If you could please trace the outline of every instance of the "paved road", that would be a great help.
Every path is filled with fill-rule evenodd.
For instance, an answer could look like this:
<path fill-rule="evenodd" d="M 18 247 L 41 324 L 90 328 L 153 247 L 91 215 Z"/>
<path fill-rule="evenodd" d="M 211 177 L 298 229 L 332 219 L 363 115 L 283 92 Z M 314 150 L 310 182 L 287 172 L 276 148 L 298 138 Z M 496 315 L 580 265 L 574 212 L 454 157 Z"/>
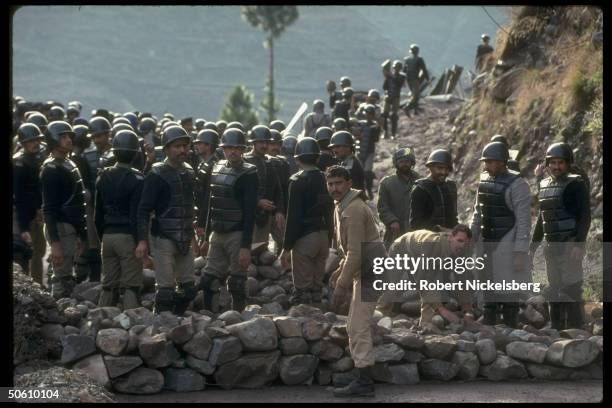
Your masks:
<path fill-rule="evenodd" d="M 345 402 L 349 401 L 372 402 L 536 402 L 600 402 L 603 397 L 603 382 L 599 380 L 571 381 L 538 381 L 531 380 L 497 383 L 485 381 L 440 383 L 434 382 L 425 382 L 410 386 L 383 384 L 376 384 L 376 396 L 372 398 L 334 398 L 326 386 L 286 386 L 278 385 L 257 390 L 222 390 L 212 385 L 204 391 L 187 393 L 164 392 L 159 394 L 142 396 L 134 395 L 116 394 L 116 399 L 120 402 L 168 403 L 175 402 L 186 403 L 201 402 L 205 403 L 218 402 L 232 402 L 236 403 L 257 402 L 299 403 L 306 402 Z"/>

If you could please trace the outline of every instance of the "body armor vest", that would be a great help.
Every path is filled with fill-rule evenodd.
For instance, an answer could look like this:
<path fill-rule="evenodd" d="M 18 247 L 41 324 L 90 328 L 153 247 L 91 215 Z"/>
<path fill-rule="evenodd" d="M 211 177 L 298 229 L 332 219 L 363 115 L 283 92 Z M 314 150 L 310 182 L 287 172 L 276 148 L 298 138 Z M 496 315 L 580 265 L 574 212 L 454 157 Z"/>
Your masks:
<path fill-rule="evenodd" d="M 108 150 L 100 157 L 99 162 L 99 167 L 100 171 L 105 168 L 113 166 L 117 161 L 113 154 L 110 150 Z"/>
<path fill-rule="evenodd" d="M 428 224 L 432 227 L 439 225 L 446 228 L 452 228 L 455 226 L 450 224 L 454 221 L 447 219 L 447 217 L 449 207 L 456 213 L 457 197 L 457 190 L 456 183 L 451 180 L 447 180 L 442 184 L 437 184 L 429 178 L 423 178 L 416 181 L 415 183 L 427 193 L 433 204 L 431 216 Z"/>
<path fill-rule="evenodd" d="M 389 83 L 388 89 L 386 89 L 386 93 L 391 97 L 399 97 L 401 92 L 401 88 L 406 80 L 406 76 L 401 72 L 396 75 L 394 74 L 388 78 Z"/>
<path fill-rule="evenodd" d="M 105 183 L 105 188 L 109 190 L 103 192 L 105 196 L 112 198 L 112 202 L 105 202 L 104 207 L 105 211 L 104 218 L 105 225 L 130 225 L 130 205 L 129 201 L 120 199 L 124 197 L 119 192 L 127 177 L 133 175 L 141 181 L 144 177 L 142 173 L 136 169 L 120 165 L 120 166 L 109 167 L 101 170 L 101 179 L 105 177 L 110 178 L 109 182 Z"/>
<path fill-rule="evenodd" d="M 373 122 L 369 122 L 364 120 L 365 121 L 360 121 L 361 132 L 360 145 L 360 159 L 364 162 L 368 155 L 375 151 L 375 144 L 378 140 L 378 129 L 377 125 Z"/>
<path fill-rule="evenodd" d="M 156 216 L 159 229 L 164 236 L 175 242 L 179 250 L 183 254 L 187 254 L 190 248 L 190 244 L 194 234 L 193 226 L 194 214 L 194 171 L 186 162 L 182 168 L 177 170 L 165 162 L 160 163 L 155 163 L 150 170 L 160 176 L 170 187 L 171 195 L 167 210 L 163 213 Z"/>
<path fill-rule="evenodd" d="M 255 165 L 243 162 L 239 167 L 229 167 L 227 160 L 222 160 L 215 164 L 212 171 L 210 182 L 211 193 L 210 204 L 210 222 L 213 231 L 220 232 L 227 232 L 232 230 L 243 222 L 243 212 L 242 207 L 236 196 L 234 188 L 239 178 L 246 174 L 256 173 L 257 169 Z"/>
<path fill-rule="evenodd" d="M 576 235 L 576 221 L 575 216 L 568 211 L 563 200 L 564 193 L 568 185 L 573 182 L 583 182 L 582 178 L 578 175 L 570 174 L 560 179 L 555 179 L 548 177 L 540 182 L 540 190 L 538 195 L 540 208 L 543 224 L 543 228 L 545 237 L 548 242 L 563 242 Z"/>
<path fill-rule="evenodd" d="M 498 241 L 514 227 L 515 221 L 515 217 L 514 212 L 510 210 L 506 204 L 505 197 L 505 192 L 512 182 L 518 178 L 519 174 L 513 171 L 508 171 L 493 178 L 486 172 L 481 173 L 480 182 L 478 189 L 478 201 L 482 217 L 481 233 L 485 241 Z"/>
<path fill-rule="evenodd" d="M 414 57 L 416 56 L 413 55 L 405 57 L 404 62 L 403 72 L 404 72 L 408 80 L 413 80 L 418 78 L 419 70 L 419 57 Z"/>

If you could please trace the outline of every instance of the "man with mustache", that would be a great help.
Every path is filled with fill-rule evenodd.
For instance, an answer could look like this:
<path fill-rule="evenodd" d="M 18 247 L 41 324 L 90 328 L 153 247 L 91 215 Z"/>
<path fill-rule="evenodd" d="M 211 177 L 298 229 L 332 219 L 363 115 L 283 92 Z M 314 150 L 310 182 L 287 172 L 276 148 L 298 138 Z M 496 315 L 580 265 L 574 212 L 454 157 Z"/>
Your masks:
<path fill-rule="evenodd" d="M 362 243 L 378 243 L 382 244 L 375 220 L 371 210 L 364 200 L 364 192 L 353 188 L 349 171 L 341 166 L 335 165 L 328 168 L 326 172 L 327 189 L 336 204 L 334 215 L 335 233 L 340 252 L 344 255 L 339 267 L 330 278 L 330 284 L 334 288 L 332 304 L 337 306 L 342 305 L 352 292 L 347 325 L 350 352 L 355 366 L 359 372 L 359 377 L 345 386 L 334 389 L 334 396 L 374 396 L 374 384 L 371 378 L 371 368 L 375 362 L 370 322 L 377 302 L 362 301 L 362 284 L 366 290 L 371 284 L 361 273 L 362 257 L 368 255 L 362 253 Z"/>
<path fill-rule="evenodd" d="M 210 246 L 206 265 L 201 278 L 200 285 L 204 295 L 204 305 L 207 310 L 213 311 L 213 299 L 218 293 L 221 285 L 225 285 L 232 297 L 232 309 L 241 312 L 246 305 L 246 271 L 251 259 L 251 246 L 255 221 L 255 210 L 258 198 L 258 179 L 256 166 L 245 162 L 242 155 L 246 147 L 246 138 L 242 129 L 230 128 L 224 132 L 220 146 L 223 150 L 226 160 L 221 160 L 214 165 L 210 179 L 210 195 L 205 236 L 210 235 L 210 239 L 202 244 L 201 252 L 205 254 Z"/>
<path fill-rule="evenodd" d="M 194 237 L 194 194 L 195 172 L 186 161 L 191 139 L 190 135 L 181 126 L 168 126 L 161 137 L 166 158 L 163 162 L 155 163 L 145 178 L 142 194 L 137 213 L 137 229 L 138 245 L 135 251 L 136 256 L 141 259 L 147 255 L 150 245 L 154 263 L 156 280 L 155 313 L 170 311 L 182 316 L 191 300 L 197 295 L 193 265 L 194 256 L 190 246 Z M 151 233 L 149 238 L 149 223 L 150 215 L 154 210 L 155 214 L 151 227 Z"/>
<path fill-rule="evenodd" d="M 454 181 L 446 179 L 452 168 L 452 158 L 447 149 L 437 149 L 431 153 L 426 163 L 430 173 L 428 177 L 417 180 L 410 198 L 410 230 L 426 229 L 432 231 L 440 231 L 440 228 L 452 229 L 458 223 L 457 214 L 457 188 Z"/>
<path fill-rule="evenodd" d="M 583 312 L 582 287 L 583 279 L 582 260 L 584 256 L 584 245 L 591 221 L 589 191 L 587 184 L 580 175 L 572 174 L 573 153 L 571 147 L 565 143 L 553 143 L 546 151 L 546 165 L 551 175 L 540 182 L 539 199 L 539 213 L 530 248 L 531 260 L 543 237 L 546 242 L 544 251 L 548 280 L 551 287 L 550 314 L 552 327 L 558 330 L 570 328 L 582 328 L 584 320 Z"/>

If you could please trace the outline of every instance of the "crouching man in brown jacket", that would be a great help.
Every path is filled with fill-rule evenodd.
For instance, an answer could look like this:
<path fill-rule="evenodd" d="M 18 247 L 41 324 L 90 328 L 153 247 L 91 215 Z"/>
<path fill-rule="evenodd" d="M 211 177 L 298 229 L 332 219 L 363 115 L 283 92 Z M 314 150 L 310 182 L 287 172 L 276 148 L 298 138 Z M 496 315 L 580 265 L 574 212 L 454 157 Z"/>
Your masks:
<path fill-rule="evenodd" d="M 351 177 L 349 171 L 340 166 L 330 166 L 326 172 L 326 179 L 328 191 L 336 203 L 334 214 L 335 235 L 340 251 L 344 256 L 339 267 L 332 275 L 330 279 L 331 285 L 334 289 L 332 304 L 341 305 L 353 289 L 347 324 L 350 351 L 355 367 L 359 369 L 359 377 L 343 387 L 335 388 L 334 395 L 339 397 L 346 396 L 374 396 L 374 387 L 369 370 L 374 364 L 373 344 L 370 325 L 370 320 L 375 310 L 376 302 L 361 302 L 361 283 L 362 242 L 382 242 L 371 210 L 365 202 L 364 191 L 352 189 Z"/>

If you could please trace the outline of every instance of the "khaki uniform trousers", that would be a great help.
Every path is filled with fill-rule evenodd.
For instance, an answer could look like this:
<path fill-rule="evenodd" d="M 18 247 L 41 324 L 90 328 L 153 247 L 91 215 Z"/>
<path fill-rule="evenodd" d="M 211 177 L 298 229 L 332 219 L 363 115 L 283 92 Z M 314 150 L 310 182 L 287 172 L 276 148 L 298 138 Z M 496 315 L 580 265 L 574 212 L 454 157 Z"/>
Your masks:
<path fill-rule="evenodd" d="M 131 234 L 119 233 L 113 234 L 104 234 L 102 241 L 102 275 L 101 282 L 104 289 L 127 288 L 141 288 L 143 281 L 143 266 L 142 261 L 135 256 L 134 252 L 136 245 L 134 238 Z"/>
<path fill-rule="evenodd" d="M 155 268 L 155 276 L 157 288 L 174 288 L 177 283 L 195 282 L 194 265 L 193 267 L 194 256 L 191 250 L 185 255 L 179 253 L 177 246 L 173 241 L 161 237 L 151 236 L 151 240 L 152 244 L 151 251 Z"/>
<path fill-rule="evenodd" d="M 361 279 L 353 279 L 353 294 L 350 306 L 347 324 L 347 331 L 349 339 L 349 348 L 355 367 L 360 368 L 371 366 L 375 364 L 371 326 L 371 319 L 375 310 L 376 302 L 361 302 Z"/>
<path fill-rule="evenodd" d="M 297 240 L 291 253 L 293 282 L 296 289 L 310 289 L 317 292 L 323 288 L 323 277 L 325 273 L 325 265 L 329 253 L 328 238 L 328 233 L 325 231 L 313 232 Z"/>
<path fill-rule="evenodd" d="M 57 225 L 58 233 L 60 241 L 60 245 L 62 250 L 64 261 L 61 267 L 53 265 L 53 273 L 52 280 L 55 281 L 58 279 L 72 276 L 73 266 L 77 248 L 77 234 L 75 229 L 72 224 L 60 222 Z M 46 224 L 44 225 L 44 235 L 49 245 L 51 245 L 51 241 L 48 232 Z"/>
<path fill-rule="evenodd" d="M 241 247 L 242 231 L 238 231 L 223 233 L 212 231 L 210 238 L 210 247 L 205 268 L 203 273 L 217 277 L 218 279 L 223 280 L 228 276 L 228 267 L 229 269 L 229 275 L 246 277 L 246 271 L 241 268 L 238 261 Z"/>

